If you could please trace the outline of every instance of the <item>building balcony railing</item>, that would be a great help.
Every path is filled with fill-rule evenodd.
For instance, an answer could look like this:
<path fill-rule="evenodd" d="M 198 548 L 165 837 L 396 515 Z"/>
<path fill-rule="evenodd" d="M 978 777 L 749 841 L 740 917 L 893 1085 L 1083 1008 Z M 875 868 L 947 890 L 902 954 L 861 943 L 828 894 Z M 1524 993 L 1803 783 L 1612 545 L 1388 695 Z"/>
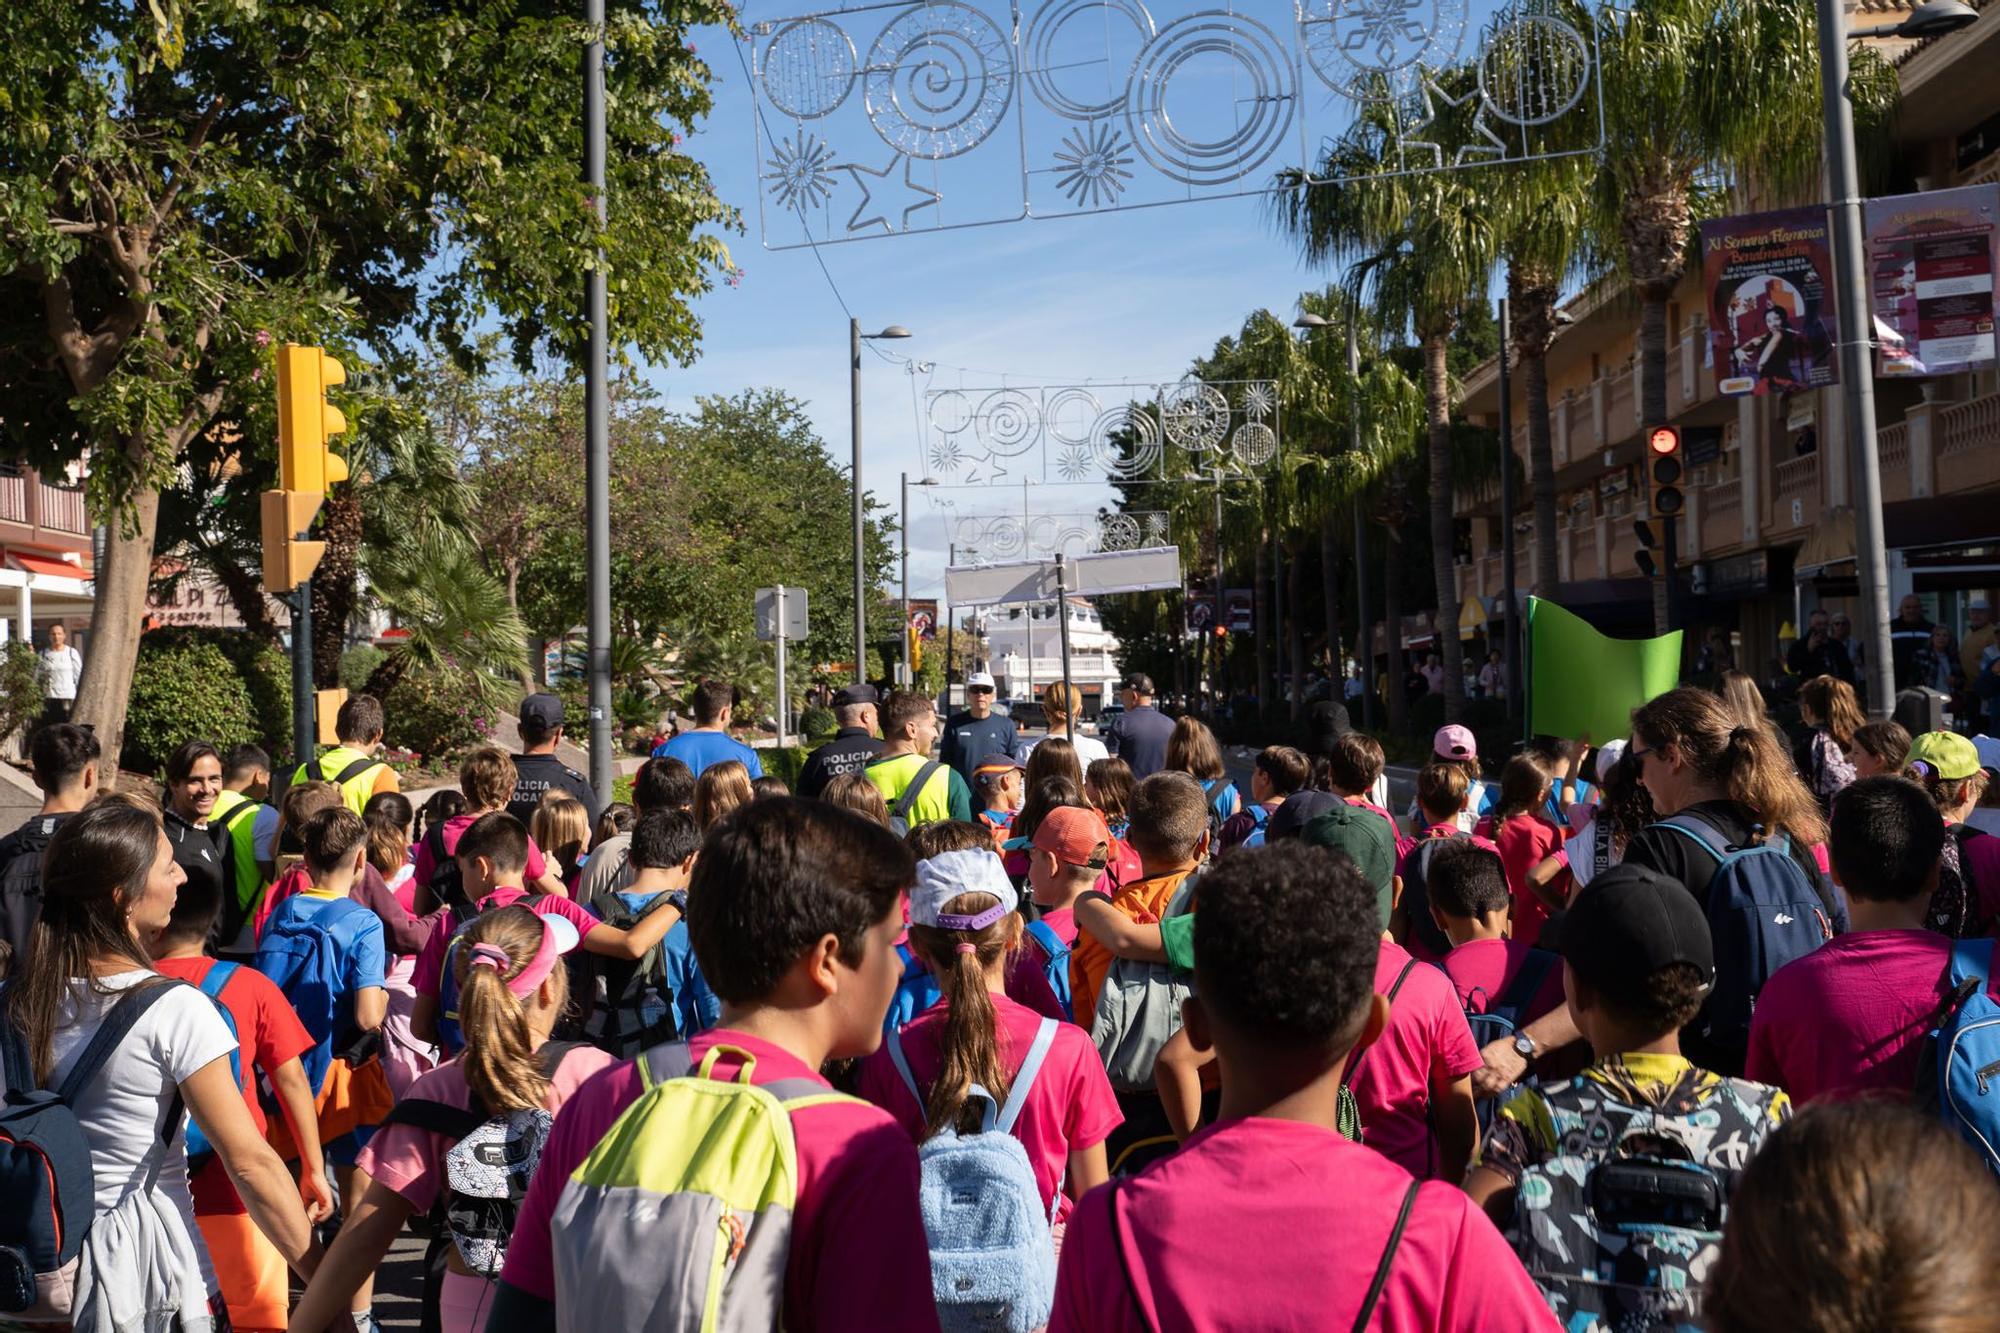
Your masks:
<path fill-rule="evenodd" d="M 29 479 L 23 475 L 0 472 L 0 522 L 26 523 L 28 510 L 27 499 Z"/>
<path fill-rule="evenodd" d="M 52 538 L 62 545 L 78 545 L 72 539 L 89 537 L 90 525 L 81 488 L 52 484 L 43 479 L 34 469 L 16 464 L 0 464 L 0 522 L 29 528 L 28 540 Z"/>
<path fill-rule="evenodd" d="M 89 528 L 83 494 L 80 489 L 54 486 L 38 481 L 41 526 L 56 532 L 79 536 L 88 534 Z"/>

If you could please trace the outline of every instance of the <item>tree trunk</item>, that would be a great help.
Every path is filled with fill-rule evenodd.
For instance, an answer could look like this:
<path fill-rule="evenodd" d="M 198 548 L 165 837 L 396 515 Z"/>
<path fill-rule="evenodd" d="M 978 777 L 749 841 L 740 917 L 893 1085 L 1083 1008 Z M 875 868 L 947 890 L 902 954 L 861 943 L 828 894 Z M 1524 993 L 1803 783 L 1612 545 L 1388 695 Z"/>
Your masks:
<path fill-rule="evenodd" d="M 544 643 L 539 636 L 531 633 L 529 637 L 530 648 L 534 655 L 533 675 L 525 663 L 518 670 L 518 678 L 525 692 L 536 691 L 538 679 L 546 674 L 546 651 Z M 509 608 L 519 618 L 518 584 L 520 575 L 519 561 L 507 560 L 504 569 L 504 587 Z"/>
<path fill-rule="evenodd" d="M 313 672 L 316 688 L 334 688 L 340 684 L 340 662 L 357 594 L 358 559 L 362 541 L 363 507 L 352 482 L 339 484 L 325 499 L 321 513 L 321 536 L 326 548 L 312 578 L 313 646 Z"/>
<path fill-rule="evenodd" d="M 1281 554 L 1281 558 L 1289 562 L 1290 577 L 1286 581 L 1285 595 L 1286 607 L 1286 650 L 1290 676 L 1290 696 L 1289 717 L 1294 722 L 1299 721 L 1303 712 L 1305 688 L 1302 625 L 1303 597 L 1300 574 L 1303 550 L 1295 548 Z"/>
<path fill-rule="evenodd" d="M 1251 635 L 1254 649 L 1253 660 L 1255 675 L 1251 696 L 1256 699 L 1259 719 L 1269 704 L 1273 686 L 1269 667 L 1270 655 L 1267 649 L 1267 637 L 1271 628 L 1269 598 L 1267 592 L 1268 561 L 1267 556 L 1268 534 L 1260 528 L 1255 535 L 1253 566 L 1253 626 Z"/>
<path fill-rule="evenodd" d="M 1402 641 L 1401 587 L 1403 576 L 1403 552 L 1400 523 L 1392 522 L 1385 527 L 1383 621 L 1386 652 L 1385 668 L 1387 719 L 1391 733 L 1399 735 L 1406 731 L 1408 701 L 1404 686 L 1404 651 Z M 1395 488 L 1400 492 L 1402 485 L 1398 482 Z"/>
<path fill-rule="evenodd" d="M 1668 421 L 1666 383 L 1667 334 L 1667 307 L 1672 288 L 1648 286 L 1641 289 L 1642 304 L 1639 337 L 1639 362 L 1641 371 L 1640 430 Z M 1663 577 L 1652 581 L 1655 634 L 1666 634 L 1669 630 L 1669 584 Z M 1663 544 L 1667 541 L 1666 523 L 1656 528 L 1656 536 Z"/>
<path fill-rule="evenodd" d="M 1320 552 L 1322 567 L 1322 595 L 1328 650 L 1328 674 L 1334 685 L 1338 702 L 1344 692 L 1345 674 L 1342 663 L 1343 641 L 1336 571 L 1340 535 L 1337 530 L 1338 513 L 1330 509 L 1322 518 L 1320 530 Z"/>
<path fill-rule="evenodd" d="M 102 564 L 94 570 L 95 591 L 90 639 L 73 713 L 73 721 L 92 726 L 101 748 L 101 768 L 107 788 L 115 787 L 154 554 L 159 502 L 159 490 L 149 486 L 135 492 L 129 529 L 117 515 L 110 516 Z"/>
<path fill-rule="evenodd" d="M 1528 441 L 1528 463 L 1533 513 L 1533 538 L 1529 590 L 1553 598 L 1560 582 L 1557 548 L 1557 507 L 1546 355 L 1554 340 L 1556 307 L 1560 294 L 1558 284 L 1532 268 L 1509 262 L 1508 283 L 1512 306 L 1513 348 L 1523 380 Z"/>
<path fill-rule="evenodd" d="M 1424 353 L 1429 462 L 1429 511 L 1436 607 L 1433 638 L 1443 658 L 1444 711 L 1447 721 L 1457 721 L 1463 712 L 1465 702 L 1463 645 L 1458 636 L 1457 593 L 1454 566 L 1455 549 L 1449 411 L 1448 340 L 1443 334 L 1425 338 Z"/>

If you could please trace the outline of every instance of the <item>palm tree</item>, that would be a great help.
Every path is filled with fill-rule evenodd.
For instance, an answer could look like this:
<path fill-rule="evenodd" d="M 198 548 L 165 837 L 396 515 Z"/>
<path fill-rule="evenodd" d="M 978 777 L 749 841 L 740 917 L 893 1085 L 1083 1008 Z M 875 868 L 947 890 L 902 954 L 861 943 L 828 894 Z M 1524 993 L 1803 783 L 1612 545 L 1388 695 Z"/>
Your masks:
<path fill-rule="evenodd" d="M 1397 175 L 1373 174 L 1383 169 L 1372 146 L 1382 141 L 1355 131 L 1330 147 L 1314 185 L 1294 174 L 1293 187 L 1276 196 L 1278 224 L 1301 245 L 1308 262 L 1345 262 L 1351 286 L 1371 300 L 1377 318 L 1385 329 L 1410 328 L 1422 350 L 1428 445 L 1428 504 L 1439 638 L 1444 660 L 1445 716 L 1456 721 L 1465 707 L 1463 647 L 1455 632 L 1457 600 L 1451 456 L 1449 342 L 1466 301 L 1483 290 L 1498 256 L 1499 232 L 1489 184 L 1476 171 L 1442 170 Z"/>
<path fill-rule="evenodd" d="M 498 581 L 484 566 L 477 551 L 458 534 L 423 532 L 381 549 L 369 548 L 366 572 L 374 595 L 405 632 L 390 648 L 365 685 L 365 692 L 382 698 L 408 673 L 448 673 L 483 704 L 498 706 L 506 693 L 501 678 L 518 676 L 524 659 L 525 629 Z"/>

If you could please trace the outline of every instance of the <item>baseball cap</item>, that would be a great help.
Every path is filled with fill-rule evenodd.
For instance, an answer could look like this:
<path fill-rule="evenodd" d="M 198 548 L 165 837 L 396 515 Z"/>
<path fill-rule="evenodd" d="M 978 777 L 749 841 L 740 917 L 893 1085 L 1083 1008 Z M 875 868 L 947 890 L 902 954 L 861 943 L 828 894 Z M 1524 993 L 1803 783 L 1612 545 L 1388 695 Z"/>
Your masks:
<path fill-rule="evenodd" d="M 1032 839 L 1033 848 L 1052 853 L 1067 865 L 1100 868 L 1106 864 L 1109 836 L 1102 818 L 1097 812 L 1083 807 L 1066 806 L 1053 809 L 1043 818 Z"/>
<path fill-rule="evenodd" d="M 2000 774 L 2000 740 L 1990 736 L 1980 735 L 1972 739 L 1981 766 L 1992 773 Z"/>
<path fill-rule="evenodd" d="M 997 753 L 985 756 L 975 767 L 973 773 L 975 778 L 987 778 L 1010 771 L 1025 771 L 1026 763 L 1010 755 Z"/>
<path fill-rule="evenodd" d="M 1990 611 L 1990 604 L 1987 598 L 1983 597 L 1974 597 L 1968 604 L 1968 610 Z"/>
<path fill-rule="evenodd" d="M 1951 732 L 1934 731 L 1920 734 L 1913 742 L 1905 764 L 1924 764 L 1936 776 L 1946 781 L 1959 781 L 1973 776 L 1982 767 L 1978 750 L 1970 739 Z"/>
<path fill-rule="evenodd" d="M 1267 819 L 1265 833 L 1267 843 L 1301 836 L 1305 825 L 1316 816 L 1341 803 L 1341 798 L 1329 792 L 1306 789 L 1291 793 Z"/>
<path fill-rule="evenodd" d="M 854 683 L 846 686 L 835 693 L 832 704 L 837 708 L 879 704 L 879 693 L 874 686 L 866 683 Z"/>
<path fill-rule="evenodd" d="M 522 701 L 519 710 L 519 721 L 546 729 L 553 729 L 564 724 L 564 708 L 561 699 L 556 694 L 542 692 L 528 694 Z"/>
<path fill-rule="evenodd" d="M 1626 753 L 1627 741 L 1623 738 L 1615 738 L 1598 747 L 1595 763 L 1595 773 L 1600 783 L 1606 780 L 1610 771 Z"/>
<path fill-rule="evenodd" d="M 1122 681 L 1121 688 L 1143 696 L 1152 696 L 1155 692 L 1154 684 L 1150 676 L 1142 672 L 1133 672 L 1126 675 Z"/>
<path fill-rule="evenodd" d="M 967 690 L 981 689 L 992 690 L 996 689 L 995 680 L 989 672 L 972 672 L 966 677 L 965 686 Z"/>
<path fill-rule="evenodd" d="M 1462 760 L 1476 760 L 1478 756 L 1476 739 L 1470 729 L 1460 724 L 1448 724 L 1438 729 L 1434 736 L 1433 749 L 1435 754 L 1449 759 Z"/>
<path fill-rule="evenodd" d="M 1336 805 L 1311 819 L 1305 826 L 1301 838 L 1305 845 L 1330 848 L 1346 854 L 1376 891 L 1380 924 L 1386 925 L 1394 904 L 1395 844 L 1389 821 L 1376 811 L 1337 801 Z"/>
<path fill-rule="evenodd" d="M 1708 985 L 1713 983 L 1715 968 L 1711 934 L 1700 904 L 1680 881 L 1634 863 L 1624 863 L 1597 874 L 1564 913 L 1546 923 L 1539 941 L 1559 954 L 1592 986 L 1614 996 L 1641 1000 L 1647 982 L 1664 966 L 1679 963 L 1694 964 Z"/>
<path fill-rule="evenodd" d="M 1001 859 L 990 850 L 950 851 L 918 862 L 909 899 L 909 920 L 911 925 L 956 931 L 977 931 L 992 925 L 1018 906 L 1018 895 L 1004 869 Z M 992 905 L 969 916 L 948 913 L 945 906 L 964 894 L 979 894 L 992 898 Z"/>
<path fill-rule="evenodd" d="M 542 938 L 535 955 L 521 971 L 505 984 L 516 997 L 528 996 L 548 977 L 561 957 L 579 946 L 580 935 L 576 926 L 564 917 L 536 914 L 542 928 Z M 469 956 L 469 966 L 492 966 L 504 976 L 511 963 L 511 957 L 500 946 L 481 943 L 472 946 Z"/>

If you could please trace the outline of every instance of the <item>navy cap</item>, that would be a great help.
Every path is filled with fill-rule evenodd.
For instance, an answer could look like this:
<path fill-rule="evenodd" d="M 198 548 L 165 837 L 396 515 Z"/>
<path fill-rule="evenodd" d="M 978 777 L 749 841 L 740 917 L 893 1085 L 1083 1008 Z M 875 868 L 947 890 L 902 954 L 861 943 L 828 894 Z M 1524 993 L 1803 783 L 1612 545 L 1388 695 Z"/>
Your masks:
<path fill-rule="evenodd" d="M 564 725 L 564 707 L 561 699 L 555 694 L 543 692 L 528 694 L 520 704 L 519 719 L 521 723 L 535 725 L 547 731 Z"/>
<path fill-rule="evenodd" d="M 874 686 L 864 683 L 855 683 L 843 687 L 834 695 L 833 704 L 836 708 L 879 704 L 879 695 Z"/>

